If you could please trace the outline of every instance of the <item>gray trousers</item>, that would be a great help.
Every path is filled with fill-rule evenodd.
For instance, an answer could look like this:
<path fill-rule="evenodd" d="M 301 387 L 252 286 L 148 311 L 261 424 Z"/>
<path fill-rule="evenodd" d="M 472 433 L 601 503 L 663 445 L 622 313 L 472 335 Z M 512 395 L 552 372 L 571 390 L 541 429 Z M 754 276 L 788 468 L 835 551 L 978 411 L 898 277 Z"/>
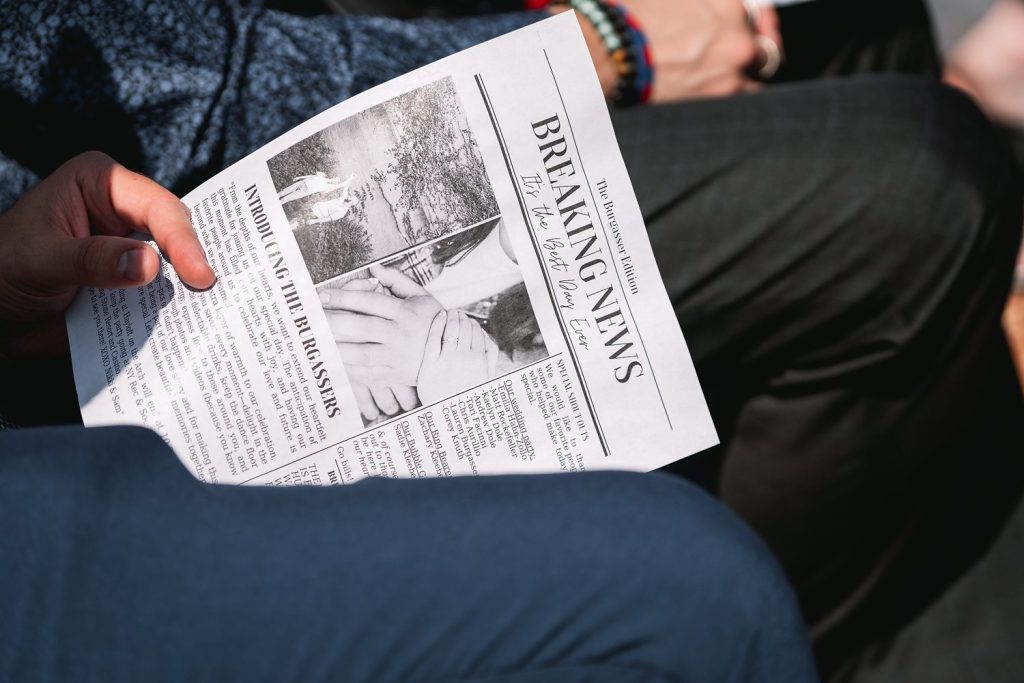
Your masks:
<path fill-rule="evenodd" d="M 978 557 L 1003 523 L 1024 484 L 1024 408 L 999 322 L 1021 236 L 1021 178 L 1005 140 L 967 98 L 934 82 L 897 76 L 872 76 L 778 86 L 752 96 L 616 113 L 615 124 L 664 278 L 725 444 L 675 468 L 707 485 L 765 537 L 794 581 L 824 670 L 905 623 Z"/>

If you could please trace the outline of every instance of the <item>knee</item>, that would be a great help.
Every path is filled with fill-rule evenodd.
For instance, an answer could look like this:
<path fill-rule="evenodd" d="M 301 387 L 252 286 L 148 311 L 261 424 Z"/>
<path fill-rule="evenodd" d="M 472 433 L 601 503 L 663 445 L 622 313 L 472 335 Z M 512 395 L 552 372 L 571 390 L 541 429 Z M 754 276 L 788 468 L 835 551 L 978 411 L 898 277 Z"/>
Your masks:
<path fill-rule="evenodd" d="M 982 113 L 974 101 L 961 91 L 947 86 L 934 86 L 951 117 L 956 115 L 959 127 L 948 137 L 955 137 L 952 153 L 943 157 L 949 173 L 960 187 L 965 199 L 963 206 L 967 213 L 960 218 L 966 224 L 974 247 L 984 252 L 985 264 L 992 270 L 1000 270 L 1000 263 L 1008 273 L 1015 263 L 1024 217 L 1024 176 L 1006 131 L 993 125 Z"/>
<path fill-rule="evenodd" d="M 515 478 L 482 483 L 513 495 L 488 497 L 498 515 L 506 515 L 505 508 L 514 506 L 523 524 L 541 531 L 530 541 L 539 557 L 557 553 L 595 581 L 595 585 L 618 586 L 618 596 L 625 598 L 622 591 L 635 592 L 628 600 L 645 599 L 641 595 L 654 596 L 660 604 L 692 605 L 709 600 L 722 608 L 743 611 L 763 600 L 751 598 L 756 594 L 780 593 L 789 596 L 789 587 L 768 548 L 739 518 L 701 489 L 681 479 L 665 475 L 603 472 L 578 475 Z M 674 609 L 667 617 L 676 618 Z"/>
<path fill-rule="evenodd" d="M 836 82 L 823 90 L 830 101 L 830 115 L 808 133 L 820 136 L 821 144 L 808 146 L 807 168 L 823 170 L 827 191 L 821 195 L 842 200 L 815 199 L 814 209 L 839 228 L 829 245 L 838 261 L 855 264 L 858 277 L 850 279 L 848 294 L 872 314 L 872 335 L 885 334 L 893 349 L 929 330 L 951 329 L 970 308 L 979 328 L 996 321 L 1007 292 L 1021 230 L 1022 191 L 1020 174 L 1005 138 L 964 94 L 933 81 L 896 76 L 875 77 Z"/>
<path fill-rule="evenodd" d="M 776 561 L 760 538 L 726 507 L 702 490 L 682 480 L 659 475 L 619 475 L 606 499 L 615 501 L 615 515 L 627 521 L 619 536 L 625 546 L 623 558 L 645 557 L 649 559 L 643 568 L 649 582 L 659 587 L 658 593 L 676 602 L 691 601 L 700 595 L 726 609 L 744 612 L 765 600 L 767 595 L 789 595 L 789 587 Z"/>
<path fill-rule="evenodd" d="M 913 167 L 907 169 L 922 181 L 907 188 L 907 192 L 920 193 L 919 220 L 912 221 L 907 250 L 914 249 L 922 260 L 932 263 L 930 282 L 943 301 L 933 307 L 935 317 L 948 320 L 941 326 L 951 329 L 962 320 L 968 307 L 975 311 L 974 324 L 986 323 L 985 328 L 997 330 L 1021 240 L 1024 200 L 1021 172 L 1004 131 L 993 126 L 971 99 L 961 91 L 934 82 L 920 87 L 926 113 L 921 125 L 921 164 L 928 164 L 929 170 L 915 174 Z M 929 268 L 923 264 L 918 272 L 927 273 Z"/>
<path fill-rule="evenodd" d="M 1006 220 L 991 221 L 994 226 L 1011 225 L 1019 234 L 1022 196 L 1022 176 L 1005 132 L 992 124 L 970 97 L 958 89 L 936 82 L 918 83 L 919 97 L 924 100 L 920 138 L 924 148 L 922 154 L 923 160 L 932 166 L 940 177 L 942 191 L 952 195 L 944 204 L 954 209 L 953 202 L 969 213 L 957 215 L 963 222 L 977 224 L 987 215 L 997 214 Z"/>
<path fill-rule="evenodd" d="M 651 659 L 658 660 L 669 670 L 688 671 L 698 680 L 730 680 L 722 671 L 739 664 L 737 658 L 754 668 L 795 673 L 775 680 L 805 680 L 801 672 L 812 670 L 803 622 L 793 593 L 777 562 L 760 539 L 721 504 L 696 487 L 677 479 L 656 475 L 598 474 L 591 504 L 603 508 L 601 513 L 590 520 L 590 527 L 601 536 L 607 551 L 600 561 L 603 569 L 609 572 L 608 584 L 616 587 L 624 620 L 635 620 L 635 628 L 664 635 L 649 642 Z M 691 651 L 704 651 L 708 657 L 696 663 L 690 658 L 680 659 L 680 643 L 688 643 Z"/>
<path fill-rule="evenodd" d="M 853 144 L 876 152 L 866 157 L 854 177 L 856 183 L 871 186 L 878 209 L 895 235 L 905 240 L 905 249 L 916 249 L 919 257 L 929 254 L 946 256 L 950 264 L 962 264 L 973 252 L 992 268 L 993 260 L 1011 262 L 1014 243 L 1020 240 L 1022 196 L 1020 171 L 1003 132 L 995 128 L 965 93 L 935 81 L 897 77 L 882 78 L 862 105 L 877 110 L 860 125 L 851 125 L 859 140 Z"/>

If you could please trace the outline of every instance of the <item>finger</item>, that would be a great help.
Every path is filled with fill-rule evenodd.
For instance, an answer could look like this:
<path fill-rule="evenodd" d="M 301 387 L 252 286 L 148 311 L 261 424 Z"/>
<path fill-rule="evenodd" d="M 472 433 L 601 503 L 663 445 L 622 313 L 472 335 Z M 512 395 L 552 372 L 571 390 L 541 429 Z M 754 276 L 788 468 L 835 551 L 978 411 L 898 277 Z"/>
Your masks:
<path fill-rule="evenodd" d="M 459 311 L 459 348 L 464 349 L 471 349 L 474 332 L 475 323 L 464 311 Z"/>
<path fill-rule="evenodd" d="M 390 368 L 382 366 L 350 366 L 346 365 L 345 368 L 350 380 L 354 383 L 360 383 L 368 387 L 386 382 L 391 372 Z"/>
<path fill-rule="evenodd" d="M 351 386 L 356 402 L 361 414 L 366 421 L 371 421 L 375 420 L 380 416 L 380 412 L 374 400 L 370 391 L 365 385 L 352 381 Z"/>
<path fill-rule="evenodd" d="M 400 405 L 403 412 L 407 412 L 416 408 L 419 404 L 418 397 L 414 387 L 406 386 L 393 386 L 391 388 L 394 396 Z"/>
<path fill-rule="evenodd" d="M 386 386 L 381 386 L 371 386 L 370 390 L 376 404 L 381 411 L 388 416 L 392 417 L 402 412 L 399 404 L 391 389 Z"/>
<path fill-rule="evenodd" d="M 747 79 L 742 79 L 740 86 L 740 91 L 746 93 L 752 93 L 760 91 L 765 86 L 762 83 Z"/>
<path fill-rule="evenodd" d="M 430 326 L 424 348 L 424 362 L 428 359 L 435 360 L 440 356 L 442 345 L 443 336 L 448 324 L 448 316 L 446 311 L 442 310 L 435 315 Z"/>
<path fill-rule="evenodd" d="M 719 76 L 715 79 L 704 84 L 701 89 L 700 94 L 703 97 L 722 97 L 731 96 L 742 92 L 753 91 L 757 89 L 760 85 L 750 79 L 738 73 L 727 73 Z"/>
<path fill-rule="evenodd" d="M 734 66 L 736 71 L 740 71 L 754 64 L 758 57 L 759 51 L 756 38 L 751 32 L 744 30 L 734 30 L 724 33 L 714 48 L 721 64 Z"/>
<path fill-rule="evenodd" d="M 382 318 L 344 311 L 327 310 L 325 313 L 335 341 L 339 343 L 348 342 L 364 342 L 383 343 L 393 339 L 395 326 L 392 322 Z"/>
<path fill-rule="evenodd" d="M 478 322 L 467 316 L 473 322 L 471 340 L 471 348 L 474 350 L 485 350 L 485 337 L 486 335 L 483 329 Z"/>
<path fill-rule="evenodd" d="M 340 288 L 330 288 L 333 289 L 340 289 L 352 291 L 380 291 L 379 283 L 375 278 L 363 277 L 359 277 L 344 283 Z M 331 291 L 329 289 L 325 291 Z"/>
<path fill-rule="evenodd" d="M 458 345 L 460 329 L 460 311 L 453 311 L 447 314 L 447 318 L 441 340 L 441 348 L 442 352 L 449 352 L 457 349 Z"/>
<path fill-rule="evenodd" d="M 336 344 L 342 359 L 346 365 L 370 367 L 388 365 L 386 347 L 377 343 L 359 343 L 341 342 Z"/>
<path fill-rule="evenodd" d="M 757 33 L 768 37 L 775 41 L 779 48 L 783 50 L 783 43 L 778 12 L 775 7 L 760 5 L 758 9 L 756 28 Z"/>
<path fill-rule="evenodd" d="M 429 294 L 424 288 L 400 270 L 380 265 L 370 266 L 370 272 L 379 282 L 396 296 L 400 298 L 407 298 Z"/>
<path fill-rule="evenodd" d="M 159 272 L 160 259 L 151 247 L 140 241 L 124 237 L 93 236 L 82 238 L 64 238 L 56 241 L 53 245 L 50 257 L 44 261 L 38 277 L 50 286 L 67 287 L 127 288 L 140 286 L 153 280 Z"/>
<path fill-rule="evenodd" d="M 501 351 L 490 335 L 487 335 L 486 347 L 486 351 L 488 367 L 488 376 L 492 378 L 497 376 L 497 367 Z"/>
<path fill-rule="evenodd" d="M 206 258 L 200 243 L 192 227 L 188 210 L 173 194 L 150 179 L 132 172 L 101 153 L 87 153 L 78 157 L 70 163 L 92 224 L 112 230 L 137 230 L 151 234 L 184 283 L 196 288 L 205 289 L 213 285 L 216 277 Z"/>
<path fill-rule="evenodd" d="M 322 290 L 319 295 L 320 300 L 325 309 L 342 310 L 393 320 L 397 319 L 402 314 L 403 306 L 401 300 L 387 294 L 365 291 L 335 290 Z"/>

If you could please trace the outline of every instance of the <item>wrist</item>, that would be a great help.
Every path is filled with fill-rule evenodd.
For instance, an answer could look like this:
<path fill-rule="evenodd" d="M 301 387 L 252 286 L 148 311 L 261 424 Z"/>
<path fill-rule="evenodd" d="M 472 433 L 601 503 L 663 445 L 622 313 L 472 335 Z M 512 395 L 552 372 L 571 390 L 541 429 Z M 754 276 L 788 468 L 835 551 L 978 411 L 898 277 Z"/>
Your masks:
<path fill-rule="evenodd" d="M 592 58 L 602 91 L 608 99 L 618 90 L 620 76 L 616 63 L 608 51 L 600 34 L 594 24 L 578 11 L 567 5 L 557 4 L 550 4 L 543 10 L 552 15 L 560 14 L 567 11 L 574 11 L 581 28 L 588 49 Z"/>
<path fill-rule="evenodd" d="M 561 0 L 557 2 L 546 2 L 545 9 L 552 14 L 574 8 L 595 65 L 602 88 L 606 96 L 617 106 L 631 106 L 649 101 L 653 88 L 654 70 L 647 38 L 634 16 L 622 5 L 610 0 Z M 545 0 L 536 0 L 535 5 Z"/>

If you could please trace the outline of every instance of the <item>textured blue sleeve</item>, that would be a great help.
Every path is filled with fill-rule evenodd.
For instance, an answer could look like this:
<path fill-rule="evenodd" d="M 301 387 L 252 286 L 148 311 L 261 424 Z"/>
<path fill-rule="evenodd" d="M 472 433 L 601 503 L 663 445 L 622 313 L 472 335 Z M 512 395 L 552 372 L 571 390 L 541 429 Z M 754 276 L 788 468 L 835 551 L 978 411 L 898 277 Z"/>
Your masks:
<path fill-rule="evenodd" d="M 301 17 L 267 10 L 256 3 L 233 0 L 201 0 L 153 2 L 146 0 L 56 0 L 34 3 L 0 0 L 0 104 L 6 119 L 0 135 L 0 210 L 6 210 L 34 179 L 44 177 L 66 159 L 87 149 L 100 149 L 181 194 L 273 138 L 339 101 L 423 64 L 535 21 L 537 16 L 524 13 L 455 20 L 402 21 L 383 18 L 344 16 Z"/>
<path fill-rule="evenodd" d="M 0 212 L 5 211 L 24 193 L 36 184 L 39 180 L 35 173 L 18 162 L 0 153 L 0 192 Z"/>

